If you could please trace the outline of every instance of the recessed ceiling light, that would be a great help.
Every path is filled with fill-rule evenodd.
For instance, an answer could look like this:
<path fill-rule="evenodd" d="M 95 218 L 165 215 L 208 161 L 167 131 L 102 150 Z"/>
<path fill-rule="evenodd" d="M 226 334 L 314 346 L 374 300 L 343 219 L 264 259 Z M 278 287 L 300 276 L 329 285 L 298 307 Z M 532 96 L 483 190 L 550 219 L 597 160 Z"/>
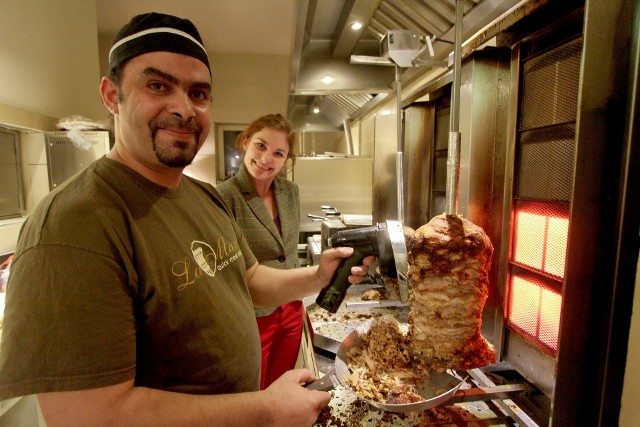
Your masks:
<path fill-rule="evenodd" d="M 318 114 L 320 111 L 319 107 L 315 106 L 317 107 L 314 107 L 312 111 L 313 111 L 314 114 Z"/>
<path fill-rule="evenodd" d="M 327 75 L 323 77 L 322 76 L 321 82 L 327 85 L 333 83 L 334 79 L 335 80 L 332 76 Z"/>
<path fill-rule="evenodd" d="M 349 24 L 349 25 L 351 29 L 356 31 L 361 29 L 363 26 L 364 25 L 360 22 L 358 21 L 354 21 Z"/>

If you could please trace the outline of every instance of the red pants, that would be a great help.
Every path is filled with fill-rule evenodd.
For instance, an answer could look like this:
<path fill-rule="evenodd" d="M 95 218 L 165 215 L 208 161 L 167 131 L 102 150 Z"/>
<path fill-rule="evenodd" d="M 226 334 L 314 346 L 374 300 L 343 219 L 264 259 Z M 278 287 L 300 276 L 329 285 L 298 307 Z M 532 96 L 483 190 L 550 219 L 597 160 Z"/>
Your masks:
<path fill-rule="evenodd" d="M 303 307 L 301 301 L 295 301 L 277 308 L 271 315 L 256 317 L 261 338 L 262 350 L 261 389 L 265 389 L 274 381 L 286 371 L 294 368 L 297 360 L 300 345 L 303 326 Z"/>

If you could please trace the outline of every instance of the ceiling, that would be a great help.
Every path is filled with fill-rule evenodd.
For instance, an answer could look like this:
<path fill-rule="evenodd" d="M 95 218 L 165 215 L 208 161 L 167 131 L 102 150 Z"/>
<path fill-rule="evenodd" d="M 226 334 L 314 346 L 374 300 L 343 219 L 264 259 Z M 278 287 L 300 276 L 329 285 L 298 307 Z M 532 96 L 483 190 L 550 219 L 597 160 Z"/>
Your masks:
<path fill-rule="evenodd" d="M 152 11 L 170 14 L 190 19 L 197 27 L 209 52 L 256 53 L 282 55 L 291 55 L 294 37 L 296 0 L 185 0 L 181 1 L 169 0 L 96 0 L 98 32 L 102 35 L 112 36 L 135 15 Z"/>
<path fill-rule="evenodd" d="M 164 0 L 96 0 L 99 34 L 111 37 L 135 14 L 154 11 L 189 17 L 199 29 L 205 45 L 210 52 L 259 53 L 263 54 L 286 55 L 290 57 L 291 73 L 288 115 L 298 130 L 339 130 L 344 122 L 376 98 L 393 91 L 395 76 L 395 63 L 387 59 L 387 66 L 350 63 L 352 55 L 380 58 L 383 37 L 391 30 L 417 30 L 421 37 L 433 37 L 433 57 L 427 52 L 420 55 L 420 59 L 445 61 L 453 48 L 456 2 L 460 2 L 464 8 L 464 38 L 469 37 L 515 4 L 517 0 L 187 0 L 180 2 Z M 348 25 L 357 20 L 363 22 L 363 28 L 357 32 L 350 29 Z M 326 85 L 319 80 L 327 74 L 334 80 Z M 316 105 L 321 111 L 315 114 L 311 111 Z M 405 75 L 405 68 L 399 68 L 400 72 Z"/>

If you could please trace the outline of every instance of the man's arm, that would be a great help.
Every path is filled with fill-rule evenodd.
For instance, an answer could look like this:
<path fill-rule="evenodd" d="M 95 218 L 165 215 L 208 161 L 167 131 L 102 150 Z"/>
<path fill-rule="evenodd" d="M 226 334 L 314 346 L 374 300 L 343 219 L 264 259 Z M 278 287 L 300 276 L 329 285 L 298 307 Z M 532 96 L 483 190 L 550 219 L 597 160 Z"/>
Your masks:
<path fill-rule="evenodd" d="M 298 369 L 284 374 L 264 391 L 221 395 L 195 395 L 163 391 L 133 385 L 133 380 L 115 385 L 94 389 L 38 394 L 38 401 L 48 427 L 99 426 L 190 426 L 283 426 L 312 425 L 316 420 L 322 408 L 327 405 L 330 398 L 329 393 L 307 390 L 300 385 L 316 379 L 309 370 Z"/>
<path fill-rule="evenodd" d="M 276 307 L 295 300 L 300 300 L 305 297 L 318 292 L 330 283 L 331 278 L 343 259 L 353 255 L 353 248 L 346 247 L 328 249 L 323 252 L 318 266 L 297 268 L 287 270 L 271 268 L 257 263 L 247 270 L 246 279 L 254 305 L 258 307 Z M 376 258 L 372 256 L 364 257 L 363 264 L 352 268 L 349 283 L 358 283 L 368 271 L 368 267 Z"/>

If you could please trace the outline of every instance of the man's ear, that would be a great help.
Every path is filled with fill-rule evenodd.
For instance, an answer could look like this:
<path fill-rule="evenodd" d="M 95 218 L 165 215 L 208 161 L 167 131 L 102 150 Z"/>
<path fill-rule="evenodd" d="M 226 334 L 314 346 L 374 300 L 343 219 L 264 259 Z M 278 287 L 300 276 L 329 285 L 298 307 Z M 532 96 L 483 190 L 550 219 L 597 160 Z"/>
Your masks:
<path fill-rule="evenodd" d="M 107 108 L 113 115 L 117 115 L 119 111 L 118 108 L 118 91 L 116 86 L 110 79 L 105 76 L 101 79 L 100 90 L 101 96 L 104 104 Z"/>

